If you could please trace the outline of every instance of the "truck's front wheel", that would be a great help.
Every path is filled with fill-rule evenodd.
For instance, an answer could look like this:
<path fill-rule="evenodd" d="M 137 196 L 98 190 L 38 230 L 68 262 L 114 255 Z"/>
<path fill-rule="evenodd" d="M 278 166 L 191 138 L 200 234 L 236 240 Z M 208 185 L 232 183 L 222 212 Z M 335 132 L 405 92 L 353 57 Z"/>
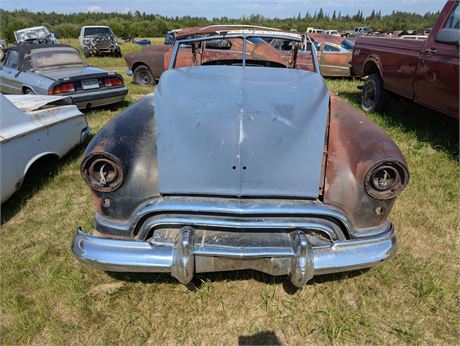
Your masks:
<path fill-rule="evenodd" d="M 383 87 L 383 83 L 382 79 L 378 73 L 372 73 L 367 79 L 364 84 L 362 91 L 362 95 L 361 102 L 362 108 L 366 111 L 374 111 L 379 113 L 383 111 L 386 105 L 387 98 L 387 94 Z"/>

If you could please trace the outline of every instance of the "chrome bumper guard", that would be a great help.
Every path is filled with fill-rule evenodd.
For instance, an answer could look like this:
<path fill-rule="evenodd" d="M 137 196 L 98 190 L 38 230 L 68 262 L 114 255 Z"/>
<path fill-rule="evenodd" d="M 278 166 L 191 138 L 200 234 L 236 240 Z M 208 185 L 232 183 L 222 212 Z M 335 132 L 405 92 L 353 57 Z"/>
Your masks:
<path fill-rule="evenodd" d="M 267 243 L 266 235 L 254 233 L 234 232 L 221 237 L 216 236 L 206 237 L 193 228 L 188 226 L 178 229 L 171 243 L 152 240 L 145 241 L 112 239 L 93 236 L 85 233 L 78 229 L 73 239 L 72 248 L 75 257 L 90 267 L 107 271 L 124 272 L 168 272 L 183 284 L 189 283 L 195 273 L 250 269 L 257 270 L 274 276 L 289 275 L 292 283 L 298 287 L 302 287 L 315 275 L 347 271 L 370 267 L 395 255 L 397 247 L 396 237 L 392 228 L 383 233 L 366 238 L 336 241 L 328 245 L 312 246 L 308 233 L 302 230 L 283 233 L 270 233 L 270 238 Z"/>

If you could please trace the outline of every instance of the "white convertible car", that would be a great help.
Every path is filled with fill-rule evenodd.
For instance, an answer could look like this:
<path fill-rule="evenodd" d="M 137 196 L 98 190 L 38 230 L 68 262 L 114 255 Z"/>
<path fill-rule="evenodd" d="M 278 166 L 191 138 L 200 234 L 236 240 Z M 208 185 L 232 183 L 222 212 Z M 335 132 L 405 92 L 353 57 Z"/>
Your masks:
<path fill-rule="evenodd" d="M 29 169 L 33 164 L 46 157 L 51 157 L 61 158 L 73 148 L 83 142 L 89 132 L 89 128 L 85 117 L 76 106 L 72 105 L 70 97 L 54 96 L 23 95 L 7 96 L 0 94 L 0 147 L 1 169 L 1 203 L 5 202 L 13 193 L 19 189 Z"/>

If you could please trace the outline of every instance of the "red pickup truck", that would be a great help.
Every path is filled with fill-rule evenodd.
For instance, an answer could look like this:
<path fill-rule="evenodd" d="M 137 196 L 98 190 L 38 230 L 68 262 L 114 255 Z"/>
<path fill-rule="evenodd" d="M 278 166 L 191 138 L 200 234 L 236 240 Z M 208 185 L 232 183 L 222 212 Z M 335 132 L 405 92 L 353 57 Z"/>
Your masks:
<path fill-rule="evenodd" d="M 416 40 L 370 37 L 358 37 L 353 52 L 351 70 L 352 74 L 359 77 L 367 77 L 362 88 L 362 106 L 364 110 L 380 112 L 384 110 L 390 95 L 395 94 L 403 97 L 446 114 L 454 118 L 459 118 L 459 72 L 460 10 L 458 1 L 449 0 L 445 5 L 430 34 L 426 40 Z"/>

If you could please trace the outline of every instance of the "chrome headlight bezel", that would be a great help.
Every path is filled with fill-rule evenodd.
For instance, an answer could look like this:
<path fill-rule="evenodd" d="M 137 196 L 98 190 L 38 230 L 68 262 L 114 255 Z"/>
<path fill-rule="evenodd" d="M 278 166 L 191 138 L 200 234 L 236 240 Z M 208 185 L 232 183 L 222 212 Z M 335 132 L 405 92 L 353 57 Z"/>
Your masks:
<path fill-rule="evenodd" d="M 117 157 L 109 153 L 103 152 L 91 154 L 83 160 L 80 169 L 83 178 L 90 188 L 96 191 L 103 192 L 111 192 L 117 190 L 122 184 L 124 180 L 124 172 L 121 164 Z"/>
<path fill-rule="evenodd" d="M 368 171 L 365 177 L 364 185 L 367 193 L 374 198 L 381 200 L 388 200 L 397 197 L 404 189 L 407 185 L 409 180 L 409 174 L 406 166 L 402 163 L 398 161 L 383 161 L 372 166 Z"/>

